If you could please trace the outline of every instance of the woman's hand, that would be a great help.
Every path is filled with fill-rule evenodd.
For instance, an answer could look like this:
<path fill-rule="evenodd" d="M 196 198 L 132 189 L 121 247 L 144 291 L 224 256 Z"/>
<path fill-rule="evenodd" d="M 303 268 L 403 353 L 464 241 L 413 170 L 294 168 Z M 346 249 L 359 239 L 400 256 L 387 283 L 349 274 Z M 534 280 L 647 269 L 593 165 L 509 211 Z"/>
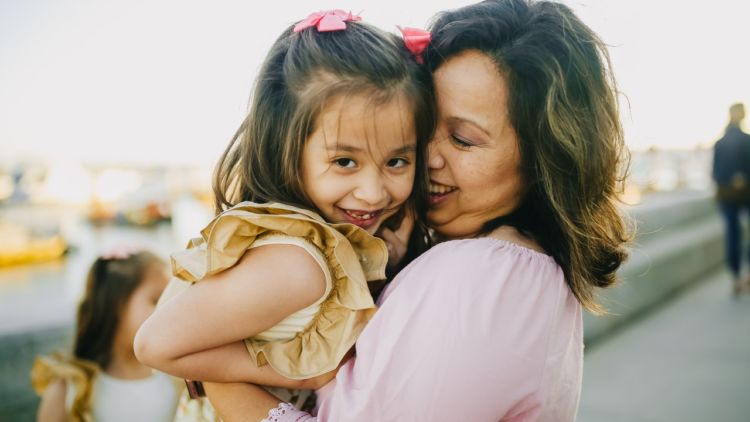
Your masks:
<path fill-rule="evenodd" d="M 406 211 L 399 227 L 394 230 L 384 225 L 379 230 L 376 235 L 385 241 L 388 251 L 389 256 L 387 265 L 389 269 L 393 269 L 397 268 L 407 252 L 409 239 L 414 226 L 414 217 L 412 212 Z"/>
<path fill-rule="evenodd" d="M 228 383 L 224 384 L 210 383 L 204 383 L 204 387 L 209 400 L 223 422 L 243 421 L 260 421 L 268 416 L 269 410 L 278 406 L 279 400 L 263 389 L 255 385 L 243 383 Z"/>

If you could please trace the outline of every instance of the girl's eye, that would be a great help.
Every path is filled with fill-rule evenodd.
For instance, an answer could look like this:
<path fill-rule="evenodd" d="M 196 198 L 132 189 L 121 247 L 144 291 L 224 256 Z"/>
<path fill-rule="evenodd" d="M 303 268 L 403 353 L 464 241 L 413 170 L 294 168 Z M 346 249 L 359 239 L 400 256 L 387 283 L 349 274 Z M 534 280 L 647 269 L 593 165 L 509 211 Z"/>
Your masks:
<path fill-rule="evenodd" d="M 459 137 L 454 134 L 451 134 L 451 138 L 453 143 L 458 147 L 463 149 L 467 149 L 475 145 Z"/>
<path fill-rule="evenodd" d="M 393 168 L 402 168 L 407 166 L 410 164 L 408 160 L 401 158 L 395 158 L 388 161 L 387 166 Z"/>
<path fill-rule="evenodd" d="M 334 163 L 338 166 L 342 168 L 353 168 L 356 166 L 356 162 L 353 160 L 349 158 L 339 158 L 334 160 Z"/>

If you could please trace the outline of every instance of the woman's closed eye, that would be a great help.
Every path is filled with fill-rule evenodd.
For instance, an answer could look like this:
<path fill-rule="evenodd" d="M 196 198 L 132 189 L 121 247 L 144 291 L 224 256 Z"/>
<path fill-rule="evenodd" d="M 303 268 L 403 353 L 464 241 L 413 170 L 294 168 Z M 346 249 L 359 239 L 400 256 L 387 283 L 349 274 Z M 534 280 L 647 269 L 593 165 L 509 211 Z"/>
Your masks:
<path fill-rule="evenodd" d="M 475 146 L 472 142 L 465 139 L 455 134 L 451 134 L 450 136 L 452 141 L 454 145 L 461 149 L 467 149 L 471 147 Z"/>

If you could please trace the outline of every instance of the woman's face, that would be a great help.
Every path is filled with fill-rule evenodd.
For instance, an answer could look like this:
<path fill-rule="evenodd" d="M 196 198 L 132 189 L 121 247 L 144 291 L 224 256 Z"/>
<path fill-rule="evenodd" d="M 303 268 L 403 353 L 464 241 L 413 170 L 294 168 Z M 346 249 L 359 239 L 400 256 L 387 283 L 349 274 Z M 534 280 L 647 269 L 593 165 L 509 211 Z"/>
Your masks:
<path fill-rule="evenodd" d="M 499 216 L 506 215 L 518 206 L 522 191 L 519 147 L 516 133 L 510 122 L 508 114 L 508 87 L 505 79 L 499 72 L 495 63 L 487 56 L 475 50 L 468 50 L 447 60 L 434 72 L 434 80 L 438 113 L 438 123 L 435 135 L 429 146 L 428 164 L 430 172 L 431 206 L 428 217 L 431 226 L 442 236 L 450 238 L 463 238 L 477 236 L 485 223 Z"/>

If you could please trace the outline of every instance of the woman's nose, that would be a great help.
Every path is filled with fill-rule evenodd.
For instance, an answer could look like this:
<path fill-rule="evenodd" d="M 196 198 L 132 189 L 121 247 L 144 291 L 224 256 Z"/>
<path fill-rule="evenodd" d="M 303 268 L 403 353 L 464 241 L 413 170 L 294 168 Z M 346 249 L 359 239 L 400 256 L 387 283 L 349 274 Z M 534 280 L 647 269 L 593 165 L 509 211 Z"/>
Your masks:
<path fill-rule="evenodd" d="M 427 159 L 429 169 L 440 169 L 445 165 L 445 161 L 440 151 L 440 139 L 432 139 L 428 145 L 428 161 Z"/>

